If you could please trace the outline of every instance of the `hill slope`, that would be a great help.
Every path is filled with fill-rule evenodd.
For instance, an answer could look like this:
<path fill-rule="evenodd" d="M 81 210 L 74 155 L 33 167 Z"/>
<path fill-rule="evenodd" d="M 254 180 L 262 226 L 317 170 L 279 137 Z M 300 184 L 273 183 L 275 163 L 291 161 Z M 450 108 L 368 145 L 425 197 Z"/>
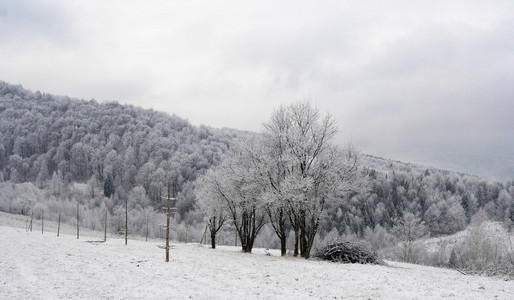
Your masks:
<path fill-rule="evenodd" d="M 131 241 L 126 247 L 121 239 L 110 239 L 105 243 L 89 243 L 93 238 L 82 238 L 78 241 L 75 237 L 63 235 L 59 238 L 49 233 L 44 234 L 7 227 L 0 227 L 0 269 L 4 270 L 0 275 L 0 298 L 8 299 L 19 298 L 66 298 L 81 299 L 104 298 L 124 299 L 128 298 L 153 299 L 160 297 L 179 299 L 221 299 L 234 298 L 257 299 L 336 299 L 340 298 L 387 299 L 514 299 L 514 287 L 511 282 L 476 276 L 464 276 L 456 271 L 398 263 L 393 263 L 389 266 L 359 265 L 345 265 L 286 257 L 243 254 L 229 247 L 215 250 L 208 249 L 195 244 L 174 244 L 171 250 L 171 262 L 163 263 L 164 253 L 151 242 Z"/>
<path fill-rule="evenodd" d="M 109 177 L 110 189 L 109 194 L 113 193 L 117 196 L 115 200 L 126 196 L 133 187 L 142 186 L 152 205 L 159 206 L 161 193 L 168 180 L 172 181 L 174 192 L 186 195 L 196 177 L 221 159 L 232 141 L 245 133 L 234 130 L 218 130 L 213 128 L 192 126 L 189 122 L 176 116 L 112 102 L 100 104 L 93 100 L 87 101 L 31 92 L 20 87 L 0 82 L 0 181 L 7 180 L 13 183 L 34 182 L 43 188 L 56 175 L 58 180 L 66 185 L 72 182 L 80 182 L 85 183 L 92 179 L 95 186 L 103 186 Z M 58 190 L 53 192 L 56 197 L 66 192 Z"/>

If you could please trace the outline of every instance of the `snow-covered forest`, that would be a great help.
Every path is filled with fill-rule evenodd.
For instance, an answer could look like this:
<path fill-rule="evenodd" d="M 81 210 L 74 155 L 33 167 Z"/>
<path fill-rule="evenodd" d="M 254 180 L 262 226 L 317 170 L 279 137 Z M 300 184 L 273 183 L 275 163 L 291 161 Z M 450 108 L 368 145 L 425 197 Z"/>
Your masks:
<path fill-rule="evenodd" d="M 227 129 L 220 130 L 204 127 L 194 127 L 185 120 L 159 112 L 113 103 L 99 104 L 93 100 L 81 101 L 26 91 L 19 86 L 13 86 L 1 83 L 0 180 L 4 182 L 2 186 L 1 209 L 8 212 L 27 214 L 31 207 L 38 203 L 52 219 L 58 214 L 58 207 L 62 207 L 65 220 L 75 214 L 68 214 L 67 206 L 74 211 L 76 201 L 80 201 L 84 225 L 89 227 L 96 226 L 95 215 L 102 215 L 105 206 L 113 216 L 123 201 L 128 198 L 133 221 L 144 218 L 144 214 L 152 214 L 163 205 L 162 196 L 168 181 L 172 181 L 173 193 L 181 199 L 178 205 L 179 215 L 183 218 L 191 212 L 194 203 L 193 182 L 197 176 L 219 161 L 228 148 L 232 140 L 245 133 Z M 132 225 L 133 233 L 141 233 L 137 224 Z"/>
<path fill-rule="evenodd" d="M 229 129 L 216 129 L 203 126 L 197 127 L 176 116 L 112 102 L 101 103 L 29 91 L 21 87 L 0 82 L 0 211 L 55 220 L 62 214 L 62 221 L 73 224 L 76 220 L 78 206 L 81 226 L 92 229 L 102 229 L 106 210 L 109 216 L 109 234 L 124 233 L 125 201 L 128 202 L 129 235 L 162 237 L 163 199 L 167 192 L 167 182 L 171 183 L 173 195 L 177 197 L 177 213 L 174 217 L 174 238 L 183 241 L 201 240 L 206 225 L 203 214 L 197 209 L 196 181 L 212 167 L 220 165 L 236 142 L 259 134 Z M 453 234 L 466 228 L 480 213 L 480 218 L 498 222 L 508 229 L 514 221 L 514 181 L 495 182 L 468 175 L 384 159 L 363 154 L 361 158 L 361 166 L 369 178 L 369 189 L 356 193 L 346 193 L 325 208 L 321 217 L 315 244 L 343 235 L 368 240 L 377 250 L 421 238 Z M 280 248 L 280 242 L 267 219 L 256 240 L 256 246 Z M 228 221 L 219 234 L 218 242 L 222 244 L 235 244 L 234 225 Z M 287 248 L 291 251 L 294 240 L 293 225 L 286 222 Z M 409 226 L 419 229 L 415 236 L 406 237 L 404 229 Z"/>

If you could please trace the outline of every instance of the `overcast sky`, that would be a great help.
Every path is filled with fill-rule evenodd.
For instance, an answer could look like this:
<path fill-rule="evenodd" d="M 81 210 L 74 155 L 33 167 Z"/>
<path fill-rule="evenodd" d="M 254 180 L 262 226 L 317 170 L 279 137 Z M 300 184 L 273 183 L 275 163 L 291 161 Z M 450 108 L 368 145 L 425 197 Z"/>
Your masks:
<path fill-rule="evenodd" d="M 0 0 L 0 79 L 32 90 L 100 101 L 113 100 L 166 112 L 188 119 L 193 124 L 258 131 L 276 107 L 306 98 L 323 111 L 330 111 L 338 120 L 341 143 L 350 140 L 366 153 L 407 161 L 466 167 L 467 162 L 456 162 L 466 155 L 499 158 L 514 171 L 514 1 L 276 1 L 95 1 L 42 1 Z"/>

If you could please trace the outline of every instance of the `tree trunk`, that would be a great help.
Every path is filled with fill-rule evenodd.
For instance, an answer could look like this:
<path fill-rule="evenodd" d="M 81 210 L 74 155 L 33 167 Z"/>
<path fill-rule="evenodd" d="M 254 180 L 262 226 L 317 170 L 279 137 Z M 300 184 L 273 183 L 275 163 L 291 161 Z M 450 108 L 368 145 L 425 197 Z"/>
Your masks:
<path fill-rule="evenodd" d="M 271 207 L 267 207 L 266 210 L 271 224 L 277 236 L 280 240 L 281 246 L 281 256 L 285 256 L 286 254 L 286 239 L 287 239 L 285 227 L 285 222 L 284 209 L 282 208 L 278 208 L 278 210 L 275 210 Z"/>
<path fill-rule="evenodd" d="M 211 230 L 210 234 L 211 236 L 211 245 L 212 249 L 215 249 L 216 247 L 216 232 Z"/>
<path fill-rule="evenodd" d="M 296 257 L 298 256 L 299 252 L 299 236 L 300 232 L 298 218 L 294 211 L 290 211 L 289 214 L 289 219 L 294 231 L 294 249 L 293 256 Z"/>
<path fill-rule="evenodd" d="M 302 247 L 301 252 L 301 256 L 306 259 L 308 259 L 310 256 L 310 249 L 311 247 L 309 246 L 310 244 L 307 238 L 307 234 L 305 231 L 305 229 L 303 229 L 302 232 L 302 239 L 301 243 Z"/>
<path fill-rule="evenodd" d="M 280 238 L 281 246 L 281 256 L 285 256 L 287 251 L 286 246 L 286 237 L 284 232 L 284 235 Z"/>
<path fill-rule="evenodd" d="M 301 257 L 306 258 L 309 256 L 306 250 L 307 246 L 307 242 L 305 236 L 305 229 L 302 229 L 300 233 L 300 253 Z"/>
<path fill-rule="evenodd" d="M 299 253 L 299 230 L 297 229 L 295 229 L 295 238 L 294 253 L 294 257 L 297 257 Z"/>
<path fill-rule="evenodd" d="M 305 217 L 302 222 L 301 237 L 301 242 L 302 248 L 301 252 L 302 257 L 307 259 L 310 258 L 310 254 L 314 241 L 319 223 L 318 219 L 314 216 L 311 216 L 310 220 L 308 220 L 308 224 Z"/>
<path fill-rule="evenodd" d="M 239 230 L 236 225 L 236 229 L 238 230 L 240 236 L 242 251 L 245 253 L 251 253 L 252 248 L 251 243 L 250 225 L 251 225 L 250 219 L 251 217 L 248 212 L 244 211 L 242 214 L 241 223 L 241 227 Z"/>
<path fill-rule="evenodd" d="M 305 211 L 301 211 L 300 216 L 300 255 L 305 258 L 308 258 L 308 254 L 306 252 L 307 245 L 306 234 L 306 230 L 307 230 L 306 226 L 306 222 L 305 217 L 306 219 L 306 215 Z"/>

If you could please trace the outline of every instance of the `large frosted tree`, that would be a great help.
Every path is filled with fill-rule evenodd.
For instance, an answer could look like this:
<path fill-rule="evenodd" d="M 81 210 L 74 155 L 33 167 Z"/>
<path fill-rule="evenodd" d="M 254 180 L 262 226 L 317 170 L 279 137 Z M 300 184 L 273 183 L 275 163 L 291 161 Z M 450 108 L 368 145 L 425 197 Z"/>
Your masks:
<path fill-rule="evenodd" d="M 263 145 L 259 154 L 264 165 L 266 184 L 264 188 L 268 191 L 268 209 L 270 220 L 277 235 L 281 240 L 283 255 L 285 250 L 285 222 L 284 217 L 287 215 L 295 232 L 295 255 L 300 251 L 302 257 L 309 258 L 316 234 L 325 209 L 331 202 L 342 200 L 344 193 L 351 191 L 357 192 L 367 187 L 367 177 L 363 176 L 359 169 L 359 154 L 350 146 L 341 150 L 332 142 L 337 130 L 335 119 L 329 114 L 323 114 L 316 108 L 305 102 L 299 102 L 285 107 L 281 107 L 274 112 L 269 122 L 264 125 Z"/>

